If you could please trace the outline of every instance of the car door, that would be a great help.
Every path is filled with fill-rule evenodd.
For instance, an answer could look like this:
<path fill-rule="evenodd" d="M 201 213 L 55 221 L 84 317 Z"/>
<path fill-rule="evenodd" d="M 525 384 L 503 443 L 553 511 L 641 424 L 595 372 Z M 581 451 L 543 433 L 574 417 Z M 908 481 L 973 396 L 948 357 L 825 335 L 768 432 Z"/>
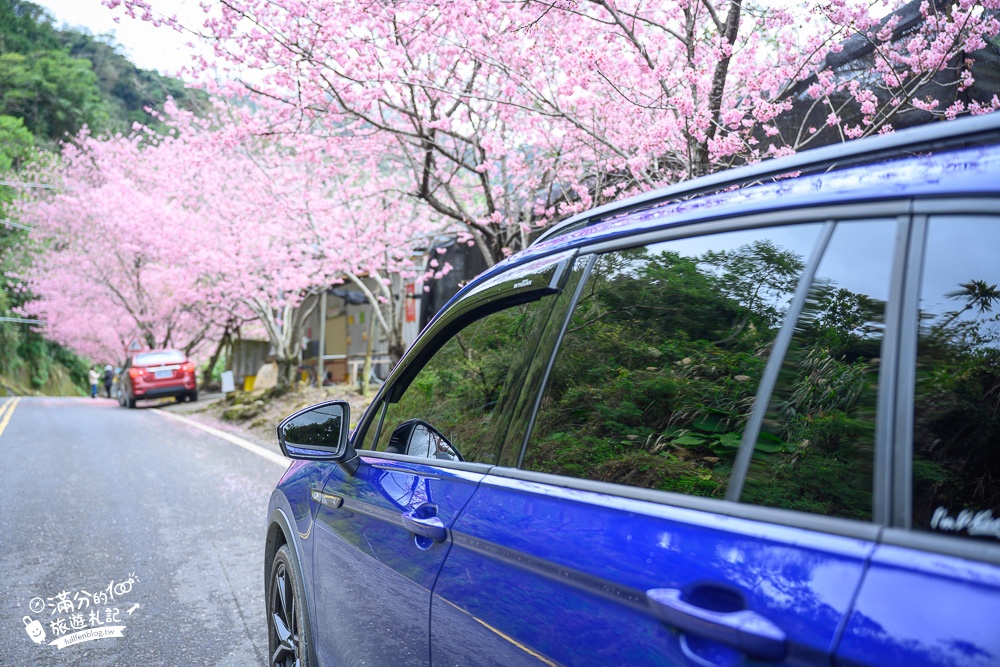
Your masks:
<path fill-rule="evenodd" d="M 837 653 L 837 665 L 993 665 L 1000 664 L 1000 507 L 1000 416 L 998 394 L 1000 383 L 1000 265 L 996 262 L 1000 240 L 1000 219 L 994 215 L 916 215 L 906 303 L 909 307 L 900 348 L 902 355 L 894 472 L 893 523 L 874 554 Z M 984 212 L 997 209 L 995 204 L 982 206 Z"/>
<path fill-rule="evenodd" d="M 428 636 L 431 589 L 451 544 L 450 528 L 497 455 L 526 375 L 524 370 L 538 344 L 538 338 L 568 273 L 569 255 L 540 260 L 475 287 L 429 328 L 394 371 L 356 432 L 361 464 L 353 475 L 337 468 L 317 495 L 319 505 L 314 530 L 315 624 L 319 631 L 318 655 L 323 664 L 426 665 L 430 659 Z"/>
<path fill-rule="evenodd" d="M 432 660 L 435 665 L 698 665 L 776 664 L 827 665 L 880 528 L 873 519 L 877 442 L 883 437 L 877 423 L 881 355 L 891 287 L 901 280 L 891 272 L 904 221 L 884 218 L 745 229 L 702 235 L 678 228 L 660 242 L 601 249 L 580 288 L 574 309 L 557 329 L 563 333 L 528 437 L 508 439 L 502 463 L 484 478 L 452 530 L 453 545 L 434 589 L 431 617 Z"/>

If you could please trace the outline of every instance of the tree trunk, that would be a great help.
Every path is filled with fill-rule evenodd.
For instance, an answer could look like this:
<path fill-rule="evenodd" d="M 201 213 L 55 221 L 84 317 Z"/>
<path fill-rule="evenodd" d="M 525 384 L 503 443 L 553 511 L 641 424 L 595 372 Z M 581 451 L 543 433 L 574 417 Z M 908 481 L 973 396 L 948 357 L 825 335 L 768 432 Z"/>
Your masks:
<path fill-rule="evenodd" d="M 287 389 L 293 387 L 296 381 L 296 372 L 299 365 L 297 357 L 279 357 L 277 361 L 278 365 L 278 379 L 277 386 L 282 389 Z"/>
<path fill-rule="evenodd" d="M 369 320 L 369 324 L 363 368 L 359 382 L 361 395 L 367 397 L 369 388 L 369 379 L 371 376 L 374 341 L 376 330 L 376 318 L 372 316 Z"/>
<path fill-rule="evenodd" d="M 230 337 L 230 333 L 229 326 L 227 325 L 216 349 L 211 358 L 203 377 L 201 388 L 204 391 L 211 379 L 211 375 L 220 356 Z M 230 355 L 230 364 L 231 362 L 231 353 Z"/>

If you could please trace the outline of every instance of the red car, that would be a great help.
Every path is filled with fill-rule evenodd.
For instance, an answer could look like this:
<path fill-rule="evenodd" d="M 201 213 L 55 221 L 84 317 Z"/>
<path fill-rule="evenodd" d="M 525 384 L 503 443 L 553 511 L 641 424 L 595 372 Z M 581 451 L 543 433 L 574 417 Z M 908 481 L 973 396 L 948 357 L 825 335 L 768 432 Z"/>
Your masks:
<path fill-rule="evenodd" d="M 129 358 L 120 374 L 119 402 L 123 407 L 134 408 L 137 400 L 167 397 L 175 397 L 179 403 L 185 400 L 196 401 L 198 397 L 197 384 L 195 375 L 196 367 L 180 350 L 165 349 L 143 352 Z"/>

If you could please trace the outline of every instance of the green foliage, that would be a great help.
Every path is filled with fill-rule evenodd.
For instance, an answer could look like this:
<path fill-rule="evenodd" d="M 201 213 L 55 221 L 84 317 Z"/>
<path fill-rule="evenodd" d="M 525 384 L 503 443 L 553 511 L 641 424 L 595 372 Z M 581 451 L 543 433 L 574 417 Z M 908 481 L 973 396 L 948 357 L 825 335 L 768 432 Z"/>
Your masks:
<path fill-rule="evenodd" d="M 181 81 L 137 68 L 122 55 L 110 37 L 93 35 L 75 30 L 58 30 L 52 24 L 52 18 L 40 7 L 24 0 L 5 0 L 0 6 L 0 113 L 22 118 L 41 144 L 50 145 L 74 134 L 86 123 L 94 133 L 128 131 L 137 122 L 157 128 L 160 122 L 144 109 L 160 110 L 169 96 L 182 107 L 196 110 L 206 107 L 207 97 L 202 93 L 188 90 Z"/>
<path fill-rule="evenodd" d="M 531 469 L 721 498 L 775 331 L 768 323 L 776 318 L 775 291 L 765 300 L 760 285 L 751 286 L 748 264 L 759 263 L 758 271 L 767 274 L 771 291 L 794 285 L 794 275 L 783 284 L 778 278 L 801 266 L 795 257 L 759 242 L 728 253 L 709 253 L 699 258 L 638 250 L 603 256 L 583 299 L 574 313 L 550 380 L 526 463 Z"/>
<path fill-rule="evenodd" d="M 37 335 L 27 335 L 22 338 L 18 351 L 21 358 L 25 360 L 30 372 L 30 381 L 33 388 L 38 389 L 44 386 L 49 378 L 49 371 L 53 360 L 47 355 L 46 341 Z"/>
<path fill-rule="evenodd" d="M 16 52 L 24 53 L 36 50 L 55 49 L 60 46 L 58 33 L 52 26 L 52 19 L 41 6 L 23 0 L 6 0 L 0 4 L 0 53 Z"/>
<path fill-rule="evenodd" d="M 147 125 L 155 129 L 160 129 L 160 122 L 148 113 L 146 109 L 162 110 L 166 100 L 171 97 L 180 107 L 195 110 L 207 108 L 207 96 L 201 91 L 189 90 L 181 80 L 163 76 L 154 71 L 139 69 L 118 52 L 118 47 L 105 36 L 97 37 L 74 31 L 63 31 L 58 34 L 63 47 L 72 57 L 91 63 L 98 88 L 110 115 L 108 130 L 127 132 L 136 123 Z"/>
<path fill-rule="evenodd" d="M 228 358 L 226 353 L 222 353 L 217 358 L 213 367 L 211 368 L 208 367 L 209 362 L 208 361 L 202 369 L 202 375 L 205 379 L 206 382 L 215 383 L 221 382 L 221 373 L 228 369 Z"/>
<path fill-rule="evenodd" d="M 801 258 L 782 250 L 769 240 L 761 240 L 732 251 L 707 252 L 702 259 L 702 263 L 715 267 L 720 275 L 719 285 L 730 298 L 764 321 L 765 325 L 772 326 L 777 323 L 780 313 L 774 304 L 778 302 L 780 297 L 791 293 L 803 268 Z"/>
<path fill-rule="evenodd" d="M 85 124 L 97 131 L 103 130 L 108 124 L 109 115 L 89 61 L 73 58 L 61 50 L 35 52 L 30 54 L 10 53 L 0 55 L 0 114 L 23 118 L 26 126 L 33 134 L 56 140 L 75 135 Z"/>
<path fill-rule="evenodd" d="M 23 119 L 6 115 L 0 115 L 0 174 L 18 168 L 30 158 L 34 144 L 34 137 L 24 125 Z M 2 186 L 5 202 L 13 196 L 13 192 L 9 186 Z"/>
<path fill-rule="evenodd" d="M 840 410 L 819 410 L 808 415 L 795 418 L 789 428 L 796 432 L 797 444 L 783 441 L 766 432 L 761 434 L 761 439 L 771 439 L 772 447 L 763 447 L 758 444 L 743 496 L 747 502 L 826 515 L 863 520 L 870 519 L 872 502 L 871 491 L 874 433 L 873 421 L 866 419 L 857 419 Z"/>

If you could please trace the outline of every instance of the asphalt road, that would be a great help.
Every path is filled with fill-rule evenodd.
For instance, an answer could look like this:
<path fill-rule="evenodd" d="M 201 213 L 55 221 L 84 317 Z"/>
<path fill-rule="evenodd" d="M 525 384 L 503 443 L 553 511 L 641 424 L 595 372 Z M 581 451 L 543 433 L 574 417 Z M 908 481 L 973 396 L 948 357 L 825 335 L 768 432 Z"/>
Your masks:
<path fill-rule="evenodd" d="M 263 597 L 263 536 L 267 499 L 285 467 L 157 412 L 153 409 L 122 410 L 114 400 L 81 398 L 21 398 L 4 428 L 4 409 L 0 407 L 0 584 L 0 663 L 16 665 L 217 665 L 234 666 L 266 664 L 267 647 Z"/>

